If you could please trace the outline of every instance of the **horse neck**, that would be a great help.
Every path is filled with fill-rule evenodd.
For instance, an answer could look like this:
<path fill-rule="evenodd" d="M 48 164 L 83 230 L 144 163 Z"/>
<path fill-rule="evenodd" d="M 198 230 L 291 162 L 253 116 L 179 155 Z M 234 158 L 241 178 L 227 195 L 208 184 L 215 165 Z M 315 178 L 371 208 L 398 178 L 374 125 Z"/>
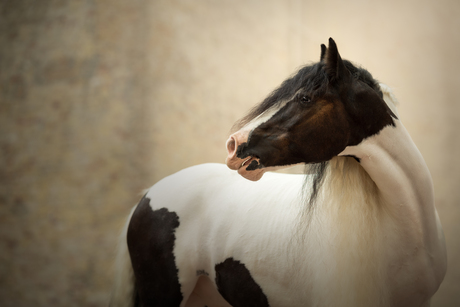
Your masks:
<path fill-rule="evenodd" d="M 342 155 L 352 155 L 360 159 L 360 165 L 366 171 L 370 179 L 376 184 L 378 196 L 387 203 L 395 205 L 415 203 L 423 207 L 434 207 L 433 185 L 429 171 L 423 158 L 409 134 L 401 122 L 397 118 L 394 126 L 389 126 L 385 127 L 377 134 L 368 138 L 363 140 L 359 145 L 346 148 Z M 398 102 L 391 89 L 383 83 L 379 84 L 383 93 L 384 99 L 388 107 L 399 117 L 396 106 Z"/>
<path fill-rule="evenodd" d="M 430 173 L 424 160 L 405 128 L 400 121 L 396 119 L 395 126 L 386 127 L 378 134 L 366 139 L 359 145 L 347 148 L 342 154 L 355 156 L 360 160 L 359 165 L 356 161 L 351 169 L 352 176 L 356 183 L 341 183 L 343 195 L 352 194 L 359 202 L 348 202 L 355 210 L 345 210 L 345 214 L 336 214 L 336 220 L 343 221 L 343 216 L 349 216 L 344 223 L 350 227 L 364 231 L 374 232 L 375 236 L 371 233 L 366 234 L 367 238 L 380 240 L 376 247 L 374 255 L 386 255 L 387 259 L 397 263 L 400 255 L 415 266 L 418 265 L 427 278 L 420 282 L 431 291 L 435 291 L 444 277 L 446 266 L 445 243 L 440 221 L 435 208 L 433 184 Z M 340 169 L 336 167 L 330 171 L 335 177 L 339 178 Z M 331 180 L 327 183 L 333 188 L 339 186 Z M 391 245 L 392 249 L 386 249 L 384 241 Z M 335 200 L 340 202 L 338 192 L 331 192 L 336 194 Z M 356 223 L 356 216 L 361 219 Z M 391 274 L 399 274 L 396 270 Z M 348 170 L 343 168 L 344 173 Z"/>
<path fill-rule="evenodd" d="M 369 179 L 373 184 L 370 189 L 374 203 L 381 207 L 385 216 L 389 217 L 398 230 L 406 234 L 408 239 L 415 240 L 428 249 L 433 250 L 439 249 L 439 237 L 443 236 L 434 204 L 434 192 L 431 176 L 424 160 L 405 128 L 399 120 L 395 120 L 395 126 L 387 126 L 378 134 L 366 139 L 359 145 L 347 148 L 342 154 L 355 156 L 360 160 L 359 164 L 367 174 Z"/>
<path fill-rule="evenodd" d="M 433 185 L 429 171 L 423 158 L 405 128 L 400 121 L 396 120 L 394 126 L 387 126 L 380 133 L 364 140 L 360 145 L 349 147 L 342 153 L 357 157 L 360 161 L 360 164 L 369 177 L 375 184 L 380 198 L 389 205 L 414 204 L 423 207 L 433 207 L 434 202 L 433 193 Z"/>

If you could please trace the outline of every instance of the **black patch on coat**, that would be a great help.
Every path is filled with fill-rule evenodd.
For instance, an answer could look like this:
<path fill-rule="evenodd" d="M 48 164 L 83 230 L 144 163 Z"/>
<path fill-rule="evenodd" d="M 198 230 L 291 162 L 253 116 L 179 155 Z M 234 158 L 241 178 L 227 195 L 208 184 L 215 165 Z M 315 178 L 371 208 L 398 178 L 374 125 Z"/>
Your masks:
<path fill-rule="evenodd" d="M 254 307 L 267 307 L 269 306 L 267 298 L 258 284 L 254 280 L 245 265 L 237 261 L 232 258 L 228 258 L 223 262 L 215 266 L 216 276 L 216 284 L 221 295 L 234 307 L 245 307 L 249 306 Z"/>
<path fill-rule="evenodd" d="M 175 230 L 179 225 L 179 218 L 175 212 L 169 212 L 165 207 L 154 211 L 150 208 L 150 199 L 144 196 L 133 213 L 129 226 L 127 236 L 127 242 L 135 277 L 135 286 L 138 297 L 136 300 L 140 301 L 139 306 L 148 307 L 154 306 L 169 307 L 175 307 L 179 306 L 183 299 L 178 278 L 178 270 L 175 264 L 175 258 L 173 252 L 175 241 Z"/>

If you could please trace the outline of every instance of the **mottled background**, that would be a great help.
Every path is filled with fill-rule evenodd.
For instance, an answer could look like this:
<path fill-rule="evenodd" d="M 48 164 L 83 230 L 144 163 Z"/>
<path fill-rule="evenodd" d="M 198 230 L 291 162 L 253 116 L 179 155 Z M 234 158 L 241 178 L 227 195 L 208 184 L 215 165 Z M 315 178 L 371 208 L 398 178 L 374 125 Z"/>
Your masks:
<path fill-rule="evenodd" d="M 447 238 L 449 261 L 447 277 L 433 300 L 433 306 L 460 306 L 460 165 L 458 161 L 460 154 L 460 2 L 456 0 L 320 1 L 160 1 L 120 0 L 52 1 L 0 0 L 0 306 L 105 306 L 109 295 L 112 277 L 111 269 L 118 233 L 131 206 L 137 202 L 142 190 L 163 177 L 185 167 L 204 162 L 223 162 L 226 154 L 224 145 L 232 123 L 302 64 L 319 59 L 320 46 L 331 36 L 335 39 L 343 57 L 364 65 L 377 78 L 393 87 L 401 103 L 400 115 L 426 160 L 434 178 L 437 205 Z"/>

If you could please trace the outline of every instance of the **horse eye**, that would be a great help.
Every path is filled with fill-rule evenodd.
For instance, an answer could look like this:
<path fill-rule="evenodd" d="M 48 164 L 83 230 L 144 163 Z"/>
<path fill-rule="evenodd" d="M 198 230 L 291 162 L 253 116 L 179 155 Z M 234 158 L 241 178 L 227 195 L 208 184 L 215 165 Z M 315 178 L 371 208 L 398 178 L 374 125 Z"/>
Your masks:
<path fill-rule="evenodd" d="M 307 104 L 311 102 L 311 98 L 309 96 L 303 95 L 300 98 L 300 102 L 303 104 Z"/>

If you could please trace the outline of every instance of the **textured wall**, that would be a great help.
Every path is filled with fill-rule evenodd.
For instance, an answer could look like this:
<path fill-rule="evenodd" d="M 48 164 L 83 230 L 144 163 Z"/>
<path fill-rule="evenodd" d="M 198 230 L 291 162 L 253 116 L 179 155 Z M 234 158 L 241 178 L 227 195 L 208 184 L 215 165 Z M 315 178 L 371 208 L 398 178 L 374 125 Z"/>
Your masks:
<path fill-rule="evenodd" d="M 460 155 L 460 91 L 459 62 L 460 46 L 460 2 L 447 0 L 377 1 L 139 1 L 49 1 L 0 1 L 0 306 L 104 306 L 108 298 L 111 284 L 111 264 L 119 230 L 131 206 L 137 201 L 142 190 L 163 177 L 185 167 L 199 163 L 224 161 L 226 153 L 224 145 L 233 122 L 302 64 L 319 59 L 319 46 L 331 36 L 335 39 L 343 56 L 368 68 L 375 77 L 393 87 L 401 103 L 400 115 L 426 160 L 434 178 L 438 210 L 445 229 L 449 255 L 449 267 L 445 281 L 433 301 L 433 306 L 460 306 L 460 243 L 456 235 L 460 232 L 460 164 L 455 163 Z"/>
<path fill-rule="evenodd" d="M 146 68 L 148 54 L 144 30 L 147 26 L 146 3 L 130 1 L 87 2 L 73 1 L 2 1 L 0 5 L 0 79 L 1 88 L 0 117 L 1 175 L 0 198 L 0 306 L 104 306 L 108 296 L 111 264 L 116 243 L 116 234 L 130 205 L 134 204 L 141 190 L 153 180 L 149 166 L 152 143 L 150 126 L 148 122 L 151 102 L 146 96 L 146 85 L 150 84 Z"/>

